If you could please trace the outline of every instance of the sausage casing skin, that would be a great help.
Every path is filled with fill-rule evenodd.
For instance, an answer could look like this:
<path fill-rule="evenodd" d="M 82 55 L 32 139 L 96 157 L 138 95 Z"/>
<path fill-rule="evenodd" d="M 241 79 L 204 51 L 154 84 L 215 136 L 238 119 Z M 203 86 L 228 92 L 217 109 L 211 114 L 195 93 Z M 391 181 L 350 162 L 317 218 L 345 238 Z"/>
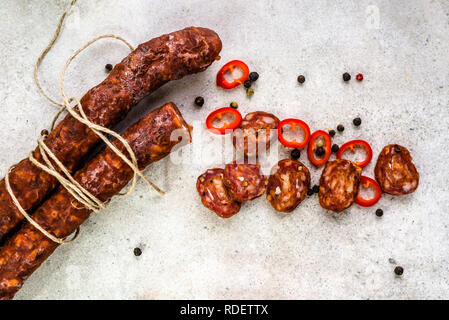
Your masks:
<path fill-rule="evenodd" d="M 375 177 L 379 184 L 383 192 L 395 195 L 403 195 L 411 193 L 415 191 L 419 184 L 419 174 L 412 161 L 412 158 L 407 148 L 396 144 L 396 145 L 391 144 L 384 147 L 379 155 L 375 168 Z"/>
<path fill-rule="evenodd" d="M 7 240 L 0 250 L 0 299 L 11 299 L 22 286 L 24 282 L 52 253 L 59 246 L 27 222 L 11 237 Z M 191 138 L 188 126 L 183 119 L 177 108 L 172 102 L 151 112 L 131 127 L 122 135 L 129 144 L 136 155 L 138 166 L 142 169 L 152 162 L 157 161 L 169 154 L 172 148 L 179 143 L 178 139 L 173 140 L 171 136 L 177 130 L 188 136 L 183 142 L 189 143 Z M 106 201 L 119 192 L 133 178 L 133 171 L 118 155 L 107 147 L 86 164 L 83 168 L 76 172 L 74 178 L 88 191 L 102 201 Z M 57 237 L 62 238 L 69 236 L 88 218 L 91 211 L 85 208 L 70 195 L 67 190 L 60 186 L 55 193 L 40 206 L 31 217 L 46 230 Z M 118 149 L 127 154 L 122 145 L 116 141 L 114 143 Z"/>
<path fill-rule="evenodd" d="M 196 186 L 199 195 L 204 206 L 214 212 L 219 216 L 223 218 L 228 218 L 239 212 L 241 205 L 240 203 L 234 200 L 227 189 L 224 184 L 224 169 L 218 168 L 208 169 L 208 170 L 198 177 Z"/>
<path fill-rule="evenodd" d="M 322 172 L 320 180 L 319 196 L 320 204 L 324 209 L 330 210 L 339 213 L 352 205 L 355 201 L 358 195 L 361 178 L 362 169 L 354 163 L 348 160 L 340 159 L 328 162 Z"/>
<path fill-rule="evenodd" d="M 186 75 L 203 71 L 217 58 L 222 46 L 221 41 L 217 34 L 210 29 L 191 27 L 155 38 L 141 45 L 118 64 L 114 68 L 103 82 L 90 90 L 81 99 L 82 106 L 89 120 L 96 124 L 109 128 L 114 126 L 125 117 L 132 107 L 138 103 L 141 99 L 169 81 L 181 78 Z M 67 115 L 49 135 L 46 139 L 45 143 L 61 162 L 71 171 L 76 170 L 80 165 L 87 154 L 100 140 L 97 135 L 70 115 Z M 32 210 L 43 201 L 58 184 L 56 179 L 33 165 L 28 159 L 23 159 L 9 174 L 10 183 L 15 195 L 22 207 L 26 210 Z M 4 178 L 0 183 L 0 240 L 24 218 L 15 206 L 6 190 Z M 33 152 L 35 158 L 43 162 L 38 149 Z"/>
<path fill-rule="evenodd" d="M 310 173 L 306 166 L 298 160 L 285 159 L 278 162 L 277 166 L 274 166 L 268 179 L 267 192 L 267 199 L 271 204 L 275 210 L 288 213 L 294 210 L 305 198 L 311 182 Z"/>
<path fill-rule="evenodd" d="M 242 120 L 241 127 L 233 132 L 233 143 L 236 150 L 248 157 L 254 157 L 258 155 L 259 151 L 259 147 L 265 146 L 266 150 L 269 150 L 272 140 L 276 138 L 269 130 L 276 129 L 280 121 L 277 117 L 270 113 L 259 111 L 247 113 Z"/>
<path fill-rule="evenodd" d="M 243 202 L 254 199 L 265 193 L 266 187 L 266 177 L 260 173 L 260 164 L 250 164 L 244 163 L 240 164 L 234 163 L 230 163 L 225 166 L 224 173 L 224 183 L 228 190 L 232 198 L 239 202 Z"/>

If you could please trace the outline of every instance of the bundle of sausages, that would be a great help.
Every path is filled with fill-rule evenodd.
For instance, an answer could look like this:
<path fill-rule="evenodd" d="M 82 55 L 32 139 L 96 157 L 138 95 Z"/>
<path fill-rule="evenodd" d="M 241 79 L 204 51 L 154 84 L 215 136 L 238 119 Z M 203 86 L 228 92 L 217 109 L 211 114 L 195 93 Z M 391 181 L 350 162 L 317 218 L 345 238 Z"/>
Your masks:
<path fill-rule="evenodd" d="M 155 38 L 142 44 L 118 64 L 114 68 L 106 79 L 87 93 L 81 100 L 84 111 L 90 121 L 104 127 L 111 128 L 124 118 L 131 108 L 146 96 L 169 81 L 182 78 L 183 76 L 203 71 L 217 59 L 222 46 L 221 41 L 216 33 L 209 29 L 192 27 Z M 71 172 L 75 171 L 74 178 L 84 188 L 100 200 L 106 201 L 119 192 L 133 176 L 133 170 L 116 154 L 108 147 L 87 163 L 84 167 L 76 171 L 88 154 L 99 141 L 95 133 L 68 114 L 49 135 L 45 141 L 46 145 Z M 10 185 L 20 204 L 29 213 L 33 211 L 32 218 L 41 226 L 56 237 L 63 238 L 71 234 L 88 218 L 90 211 L 77 202 L 64 188 L 60 187 L 54 192 L 59 183 L 56 179 L 33 165 L 29 160 L 25 159 L 21 161 L 9 175 Z M 0 239 L 3 243 L 0 249 L 0 299 L 11 299 L 24 282 L 59 245 L 26 222 L 16 233 L 10 233 L 24 219 L 6 191 L 4 179 L 0 183 Z M 174 146 L 183 141 L 190 142 L 190 130 L 173 102 L 151 112 L 127 130 L 122 136 L 129 144 L 136 156 L 139 168 L 143 169 L 149 164 L 166 156 Z M 171 139 L 175 130 L 181 130 L 187 139 Z M 33 154 L 36 159 L 43 161 L 40 152 L 37 148 Z M 116 148 L 124 152 L 123 146 L 115 141 Z"/>

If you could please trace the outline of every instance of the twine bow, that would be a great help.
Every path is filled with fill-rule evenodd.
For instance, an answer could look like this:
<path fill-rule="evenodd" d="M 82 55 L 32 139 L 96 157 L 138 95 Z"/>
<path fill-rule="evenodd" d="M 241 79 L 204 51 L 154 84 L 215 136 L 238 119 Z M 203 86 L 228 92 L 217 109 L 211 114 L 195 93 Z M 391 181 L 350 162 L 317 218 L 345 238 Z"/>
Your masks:
<path fill-rule="evenodd" d="M 132 51 L 134 50 L 133 46 L 121 37 L 113 34 L 107 34 L 96 37 L 85 44 L 72 55 L 67 61 L 61 73 L 60 80 L 60 87 L 63 103 L 60 103 L 48 96 L 42 88 L 38 79 L 38 69 L 43 59 L 53 46 L 59 35 L 64 21 L 69 11 L 75 4 L 78 0 L 72 0 L 69 6 L 60 18 L 57 28 L 51 40 L 39 57 L 36 62 L 34 70 L 34 79 L 38 89 L 43 96 L 53 104 L 59 106 L 59 110 L 53 119 L 50 127 L 53 131 L 56 122 L 62 112 L 67 111 L 73 117 L 88 127 L 115 153 L 132 169 L 134 173 L 130 187 L 125 193 L 120 193 L 119 196 L 126 196 L 130 194 L 134 191 L 138 177 L 144 178 L 145 182 L 159 193 L 164 195 L 164 192 L 142 173 L 138 167 L 136 156 L 127 141 L 114 131 L 96 124 L 88 120 L 80 100 L 75 97 L 67 98 L 64 85 L 65 73 L 70 64 L 78 54 L 98 40 L 107 38 L 111 38 L 119 40 L 125 44 Z M 32 151 L 29 155 L 29 160 L 36 166 L 47 173 L 55 177 L 68 192 L 80 203 L 86 208 L 95 212 L 99 211 L 106 208 L 107 203 L 103 202 L 80 185 L 73 177 L 69 171 L 55 155 L 45 143 L 45 139 L 48 134 L 43 134 L 38 140 L 38 146 L 44 163 L 40 162 L 34 157 Z M 32 225 L 50 239 L 55 242 L 61 244 L 66 244 L 74 241 L 80 232 L 80 228 L 77 229 L 73 237 L 69 240 L 58 238 L 48 232 L 34 220 L 30 216 L 22 207 L 11 188 L 9 180 L 9 174 L 16 165 L 12 165 L 7 171 L 5 178 L 5 186 L 13 202 L 21 213 L 27 220 Z M 124 154 L 109 140 L 105 134 L 112 136 L 118 140 L 125 148 L 131 160 Z"/>

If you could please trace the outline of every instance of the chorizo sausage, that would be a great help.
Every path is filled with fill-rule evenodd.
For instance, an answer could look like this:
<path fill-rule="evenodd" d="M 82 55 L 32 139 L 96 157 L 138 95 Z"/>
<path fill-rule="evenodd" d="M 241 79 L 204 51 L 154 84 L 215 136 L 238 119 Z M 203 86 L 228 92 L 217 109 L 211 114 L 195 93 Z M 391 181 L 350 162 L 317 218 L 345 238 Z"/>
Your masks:
<path fill-rule="evenodd" d="M 218 56 L 222 46 L 221 41 L 217 34 L 210 29 L 192 27 L 161 36 L 142 44 L 118 64 L 114 68 L 106 79 L 101 83 L 87 92 L 81 100 L 84 111 L 90 121 L 96 124 L 109 128 L 114 126 L 125 117 L 132 107 L 136 105 L 141 99 L 169 81 L 182 78 L 183 76 L 205 70 Z M 100 140 L 97 135 L 86 126 L 75 119 L 69 113 L 47 137 L 45 143 L 61 162 L 71 171 L 76 170 L 87 154 Z M 32 210 L 45 199 L 58 184 L 56 179 L 33 165 L 28 159 L 24 159 L 13 169 L 9 175 L 11 187 L 19 202 L 25 210 Z M 13 203 L 5 187 L 5 180 L 0 180 L 0 240 L 21 221 L 23 217 Z M 39 150 L 35 149 L 34 156 L 37 160 L 43 162 Z"/>
<path fill-rule="evenodd" d="M 235 201 L 231 196 L 225 186 L 223 181 L 224 175 L 224 170 L 220 168 L 216 168 L 212 169 L 209 169 L 198 177 L 196 186 L 202 202 L 204 206 L 216 213 L 219 216 L 223 218 L 228 218 L 239 212 L 241 206 L 239 202 Z"/>
<path fill-rule="evenodd" d="M 232 198 L 239 202 L 242 202 L 254 199 L 265 193 L 266 187 L 266 177 L 260 173 L 260 164 L 250 164 L 244 163 L 240 164 L 234 163 L 230 163 L 225 166 L 224 173 L 224 184 L 227 188 Z"/>
<path fill-rule="evenodd" d="M 412 193 L 417 189 L 419 182 L 419 174 L 413 163 L 408 149 L 402 146 L 396 144 L 394 145 L 389 145 L 385 146 L 379 155 L 375 168 L 375 177 L 379 184 L 383 192 L 395 195 L 402 195 Z"/>
<path fill-rule="evenodd" d="M 268 177 L 267 194 L 267 199 L 271 204 L 275 210 L 288 213 L 294 210 L 305 198 L 311 182 L 310 173 L 306 166 L 298 160 L 285 159 L 278 162 L 278 164 L 272 169 L 269 179 Z"/>
<path fill-rule="evenodd" d="M 270 113 L 259 111 L 249 113 L 242 119 L 241 127 L 233 132 L 233 143 L 236 150 L 248 157 L 253 157 L 258 156 L 259 148 L 265 144 L 266 151 L 270 148 L 270 145 L 275 136 L 270 130 L 276 129 L 280 121 L 277 117 Z"/>
<path fill-rule="evenodd" d="M 8 239 L 0 250 L 0 299 L 11 299 L 22 286 L 25 280 L 47 259 L 59 245 L 48 238 L 30 224 L 26 222 L 12 237 Z M 173 103 L 169 103 L 151 112 L 123 133 L 123 138 L 128 142 L 136 156 L 139 168 L 143 169 L 147 165 L 168 155 L 172 148 L 179 143 L 179 139 L 172 139 L 171 135 L 177 132 L 188 135 L 188 139 L 180 139 L 185 142 L 190 142 L 191 138 L 188 126 Z M 88 191 L 102 201 L 106 201 L 125 187 L 133 176 L 133 170 L 116 154 L 110 148 L 106 148 L 92 159 L 81 169 L 75 173 L 74 178 Z M 88 218 L 91 211 L 85 208 L 73 198 L 67 190 L 60 186 L 55 193 L 36 210 L 32 217 L 41 226 L 56 237 L 63 238 L 69 236 Z M 118 149 L 127 154 L 122 144 L 116 141 L 115 145 Z"/>
<path fill-rule="evenodd" d="M 354 163 L 348 160 L 340 159 L 328 162 L 322 172 L 320 180 L 319 196 L 320 204 L 323 208 L 339 213 L 352 205 L 355 201 L 358 194 L 361 177 L 362 169 Z"/>

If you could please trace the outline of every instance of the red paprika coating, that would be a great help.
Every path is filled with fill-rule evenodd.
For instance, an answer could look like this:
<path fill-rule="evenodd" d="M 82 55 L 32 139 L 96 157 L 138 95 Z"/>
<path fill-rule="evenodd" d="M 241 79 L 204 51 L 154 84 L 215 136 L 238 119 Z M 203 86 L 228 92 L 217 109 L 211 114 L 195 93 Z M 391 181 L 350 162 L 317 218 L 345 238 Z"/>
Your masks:
<path fill-rule="evenodd" d="M 170 80 L 179 79 L 186 75 L 203 71 L 217 58 L 222 46 L 220 38 L 214 31 L 203 28 L 190 27 L 185 29 L 161 36 L 142 44 L 118 64 L 114 68 L 103 82 L 88 91 L 81 100 L 82 106 L 89 120 L 104 127 L 111 128 L 123 119 L 130 110 L 134 106 L 142 99 Z M 88 153 L 100 140 L 89 128 L 75 119 L 71 115 L 67 115 L 49 135 L 45 142 L 48 147 L 65 166 L 72 172 L 78 168 Z M 9 175 L 11 187 L 21 206 L 27 211 L 31 211 L 43 201 L 58 184 L 56 179 L 33 165 L 28 159 L 23 159 Z M 10 231 L 22 221 L 23 217 L 12 201 L 5 187 L 5 180 L 0 180 L 0 240 Z M 37 148 L 33 154 L 36 159 L 43 162 L 40 153 Z"/>
<path fill-rule="evenodd" d="M 48 238 L 30 224 L 26 222 L 12 237 L 7 240 L 0 250 L 0 299 L 11 299 L 22 286 L 25 280 L 48 258 L 59 245 Z M 178 129 L 186 136 L 182 141 L 187 142 L 191 141 L 190 133 L 187 124 L 183 119 L 177 108 L 172 102 L 151 112 L 127 130 L 122 136 L 129 144 L 136 156 L 139 168 L 142 169 L 152 162 L 157 161 L 169 154 L 172 148 L 179 143 L 179 139 L 172 139 L 171 135 Z M 88 191 L 102 201 L 106 201 L 119 192 L 133 178 L 133 170 L 116 154 L 107 147 L 73 175 L 75 179 Z M 67 190 L 60 186 L 55 193 L 36 210 L 32 217 L 38 224 L 56 237 L 63 238 L 73 233 L 89 216 L 91 211 L 85 208 L 70 195 Z M 127 154 L 120 142 L 114 142 L 118 149 Z"/>

